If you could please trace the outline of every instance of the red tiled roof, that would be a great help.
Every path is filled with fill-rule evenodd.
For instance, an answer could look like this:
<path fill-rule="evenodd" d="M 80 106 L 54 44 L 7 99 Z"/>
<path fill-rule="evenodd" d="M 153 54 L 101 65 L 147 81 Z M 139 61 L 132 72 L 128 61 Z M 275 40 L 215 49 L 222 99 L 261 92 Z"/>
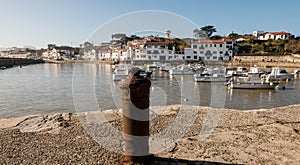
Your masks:
<path fill-rule="evenodd" d="M 232 42 L 232 40 L 199 40 L 194 42 L 195 43 L 221 43 L 228 42 Z"/>
<path fill-rule="evenodd" d="M 271 34 L 276 35 L 282 35 L 289 34 L 289 32 L 283 31 L 279 32 L 271 32 Z"/>
<path fill-rule="evenodd" d="M 146 42 L 145 46 L 146 45 L 168 45 L 170 43 L 166 42 Z"/>

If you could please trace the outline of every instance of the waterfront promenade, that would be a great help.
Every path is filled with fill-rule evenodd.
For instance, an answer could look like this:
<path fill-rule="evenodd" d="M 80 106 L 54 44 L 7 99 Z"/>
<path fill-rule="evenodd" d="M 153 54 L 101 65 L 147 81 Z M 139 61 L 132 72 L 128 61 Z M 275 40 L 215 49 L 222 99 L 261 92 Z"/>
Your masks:
<path fill-rule="evenodd" d="M 209 111 L 208 107 L 187 106 L 183 107 L 179 105 L 172 105 L 164 107 L 151 107 L 152 110 L 159 112 L 159 115 L 150 122 L 150 127 L 151 135 L 167 128 L 168 125 L 174 121 L 179 109 L 186 111 L 193 109 L 198 111 L 197 118 L 185 136 L 179 139 L 166 150 L 155 154 L 155 158 L 152 164 L 182 163 L 195 164 L 205 163 L 210 164 L 296 164 L 300 163 L 300 105 L 293 105 L 284 107 L 269 109 L 262 109 L 247 111 L 239 111 L 227 109 L 224 110 L 217 126 L 209 137 L 203 140 L 199 140 L 198 136 L 204 121 Z M 0 150 L 1 164 L 118 164 L 122 155 L 106 150 L 93 140 L 89 134 L 84 130 L 78 116 L 84 117 L 83 115 L 73 114 L 55 114 L 53 115 L 36 115 L 28 117 L 24 117 L 4 119 L 0 119 Z M 105 115 L 110 122 L 103 124 L 111 124 L 116 128 L 121 129 L 121 121 L 120 114 L 115 110 L 107 111 Z M 94 112 L 90 115 L 95 115 L 102 112 Z"/>

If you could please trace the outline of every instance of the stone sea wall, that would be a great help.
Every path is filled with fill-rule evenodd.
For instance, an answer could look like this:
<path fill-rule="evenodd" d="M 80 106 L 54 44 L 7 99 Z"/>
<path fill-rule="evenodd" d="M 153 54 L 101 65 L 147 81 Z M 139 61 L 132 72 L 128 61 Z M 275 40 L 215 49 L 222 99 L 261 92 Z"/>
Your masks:
<path fill-rule="evenodd" d="M 44 61 L 42 60 L 27 59 L 15 58 L 0 58 L 0 67 L 4 69 L 7 68 L 9 68 L 15 66 L 19 66 L 33 64 L 44 63 Z"/>

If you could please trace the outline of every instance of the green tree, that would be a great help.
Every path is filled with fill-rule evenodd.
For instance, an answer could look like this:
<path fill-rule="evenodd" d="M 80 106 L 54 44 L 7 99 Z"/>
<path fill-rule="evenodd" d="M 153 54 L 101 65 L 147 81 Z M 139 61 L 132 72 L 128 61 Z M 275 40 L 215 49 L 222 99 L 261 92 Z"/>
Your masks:
<path fill-rule="evenodd" d="M 230 39 L 235 40 L 239 38 L 240 36 L 236 33 L 232 32 L 233 33 L 229 34 L 228 38 L 229 36 Z"/>
<path fill-rule="evenodd" d="M 224 38 L 220 35 L 215 35 L 209 38 L 212 40 L 218 40 Z"/>
<path fill-rule="evenodd" d="M 111 38 L 112 36 L 112 39 L 121 39 L 126 37 L 126 34 L 120 33 L 115 33 L 117 34 L 112 34 Z"/>
<path fill-rule="evenodd" d="M 207 36 L 210 37 L 211 37 L 214 32 L 217 32 L 215 27 L 211 25 L 206 25 L 208 26 L 201 27 L 200 29 L 205 32 L 206 32 Z"/>
<path fill-rule="evenodd" d="M 200 39 L 209 39 L 209 38 L 206 32 L 201 29 L 195 29 L 193 30 L 194 36 L 195 38 Z"/>

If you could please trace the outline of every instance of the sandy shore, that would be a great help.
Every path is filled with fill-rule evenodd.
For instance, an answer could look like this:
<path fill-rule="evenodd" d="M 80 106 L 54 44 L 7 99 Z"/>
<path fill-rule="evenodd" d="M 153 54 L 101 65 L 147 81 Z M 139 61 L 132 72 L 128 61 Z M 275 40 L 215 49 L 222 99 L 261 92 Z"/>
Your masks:
<path fill-rule="evenodd" d="M 195 118 L 186 128 L 186 133 L 179 138 L 175 139 L 169 147 L 163 151 L 155 154 L 155 159 L 151 164 L 180 164 L 184 163 L 191 164 L 283 164 L 299 164 L 300 160 L 300 105 L 290 106 L 265 110 L 240 111 L 225 109 L 213 109 L 205 107 L 185 106 L 174 105 L 163 107 L 151 107 L 152 117 L 150 130 L 152 135 L 154 135 L 169 128 L 176 120 L 179 115 L 184 116 L 179 112 L 196 112 Z M 110 151 L 95 141 L 93 135 L 86 127 L 87 118 L 89 126 L 103 128 L 97 121 L 97 117 L 102 112 L 92 112 L 81 114 L 63 114 L 39 115 L 6 119 L 0 119 L 0 164 L 119 164 L 121 154 Z M 104 113 L 106 121 L 101 123 L 102 125 L 109 124 L 118 130 L 121 130 L 121 119 L 119 111 L 115 110 L 111 110 Z M 198 135 L 209 131 L 204 129 L 208 118 L 214 118 L 210 126 L 216 125 L 216 127 L 207 137 Z M 180 130 L 174 130 L 174 132 L 180 132 Z"/>

